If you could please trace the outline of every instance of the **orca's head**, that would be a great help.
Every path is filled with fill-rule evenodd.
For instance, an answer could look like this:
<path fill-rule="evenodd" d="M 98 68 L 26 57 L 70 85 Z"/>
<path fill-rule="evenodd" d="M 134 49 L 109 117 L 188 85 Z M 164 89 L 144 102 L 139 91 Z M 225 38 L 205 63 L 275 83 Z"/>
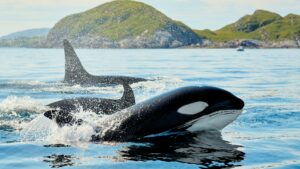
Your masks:
<path fill-rule="evenodd" d="M 233 121 L 240 115 L 244 106 L 244 102 L 239 98 L 227 91 L 219 88 L 213 87 L 203 87 L 187 87 L 181 88 L 177 95 L 177 111 L 180 115 L 189 116 L 194 119 L 185 125 L 188 130 L 193 131 L 209 130 L 210 129 L 220 130 Z"/>
<path fill-rule="evenodd" d="M 82 120 L 80 119 L 77 120 L 71 113 L 66 111 L 60 110 L 49 110 L 44 113 L 44 116 L 51 120 L 54 120 L 57 124 L 58 126 L 62 127 L 66 125 L 71 125 L 75 124 L 80 125 L 82 124 Z"/>

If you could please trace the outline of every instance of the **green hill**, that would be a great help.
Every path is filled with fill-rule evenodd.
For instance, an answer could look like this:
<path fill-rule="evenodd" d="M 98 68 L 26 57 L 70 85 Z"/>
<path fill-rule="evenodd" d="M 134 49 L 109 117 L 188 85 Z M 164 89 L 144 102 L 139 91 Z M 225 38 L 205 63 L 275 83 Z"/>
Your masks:
<path fill-rule="evenodd" d="M 224 41 L 244 39 L 253 39 L 267 41 L 293 40 L 300 36 L 300 15 L 290 14 L 285 17 L 281 17 L 281 16 L 275 13 L 263 10 L 257 10 L 251 15 L 247 15 L 241 18 L 236 22 L 228 25 L 220 29 L 215 31 L 203 30 L 194 30 L 199 36 L 215 41 Z"/>
<path fill-rule="evenodd" d="M 218 31 L 219 32 L 227 32 L 225 31 L 238 32 L 249 33 L 254 31 L 277 20 L 281 19 L 281 16 L 275 13 L 263 10 L 257 10 L 251 15 L 247 15 L 241 18 L 236 22 L 232 24 L 226 26 Z"/>
<path fill-rule="evenodd" d="M 207 29 L 203 29 L 205 30 L 194 30 L 195 33 L 197 33 L 197 35 L 205 39 L 213 39 L 211 38 L 216 36 L 216 34 L 214 31 Z"/>
<path fill-rule="evenodd" d="M 182 23 L 174 21 L 152 7 L 143 3 L 127 0 L 116 0 L 118 1 L 109 2 L 84 12 L 68 16 L 60 20 L 50 31 L 47 38 L 47 44 L 51 47 L 57 47 L 61 45 L 63 39 L 69 39 L 75 46 L 80 47 L 123 47 L 127 48 L 138 47 L 177 47 L 197 43 L 201 43 L 201 39 L 188 27 Z"/>
<path fill-rule="evenodd" d="M 290 40 L 299 39 L 300 37 L 300 15 L 290 14 L 279 20 L 277 20 L 268 25 L 265 26 L 253 32 L 252 36 L 258 39 L 263 40 L 285 40 L 289 39 Z"/>

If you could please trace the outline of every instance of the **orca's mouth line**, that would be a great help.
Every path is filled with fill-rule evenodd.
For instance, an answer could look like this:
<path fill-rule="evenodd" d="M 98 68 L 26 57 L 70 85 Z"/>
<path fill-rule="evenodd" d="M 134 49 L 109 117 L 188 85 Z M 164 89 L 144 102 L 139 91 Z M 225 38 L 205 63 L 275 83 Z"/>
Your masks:
<path fill-rule="evenodd" d="M 214 112 L 213 113 L 202 116 L 198 117 L 200 118 L 194 119 L 184 124 L 179 127 L 178 128 L 178 129 L 187 128 L 191 126 L 198 121 L 202 119 L 211 118 L 215 116 L 221 115 L 223 116 L 236 114 L 234 115 L 239 116 L 241 113 L 242 115 L 243 110 L 241 109 L 228 109 L 226 110 L 221 110 Z"/>
<path fill-rule="evenodd" d="M 215 112 L 225 110 L 242 110 L 244 106 L 244 104 L 241 100 L 241 102 L 232 103 L 231 101 L 227 101 L 223 102 L 216 104 L 211 107 L 209 107 L 203 111 Z"/>

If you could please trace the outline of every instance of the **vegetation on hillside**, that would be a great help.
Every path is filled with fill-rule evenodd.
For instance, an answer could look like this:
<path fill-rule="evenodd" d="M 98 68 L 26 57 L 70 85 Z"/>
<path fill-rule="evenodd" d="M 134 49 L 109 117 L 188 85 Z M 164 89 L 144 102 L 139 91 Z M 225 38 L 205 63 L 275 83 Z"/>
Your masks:
<path fill-rule="evenodd" d="M 117 42 L 121 40 L 141 37 L 146 38 L 152 36 L 159 31 L 168 31 L 171 35 L 175 34 L 180 42 L 180 38 L 185 37 L 192 39 L 201 39 L 188 27 L 180 22 L 174 21 L 154 8 L 143 3 L 129 0 L 118 0 L 103 4 L 99 6 L 84 12 L 68 16 L 59 21 L 50 31 L 47 38 L 49 43 L 53 43 L 55 44 L 62 39 L 70 39 L 75 41 L 79 39 L 100 37 L 112 41 Z M 179 35 L 181 34 L 185 34 L 185 36 Z M 170 36 L 165 34 L 163 35 Z"/>
<path fill-rule="evenodd" d="M 110 39 L 119 40 L 131 36 L 135 36 L 139 35 L 143 33 L 150 34 L 170 20 L 163 14 L 158 11 L 152 7 L 139 2 L 130 1 L 124 0 L 120 0 L 101 5 L 85 12 L 68 16 L 59 21 L 50 32 L 49 37 L 58 32 L 65 36 L 72 38 L 78 36 L 94 36 L 101 35 Z"/>
<path fill-rule="evenodd" d="M 200 36 L 213 41 L 224 41 L 244 39 L 254 39 L 268 41 L 293 40 L 300 37 L 300 15 L 290 14 L 284 17 L 282 17 L 278 14 L 267 11 L 261 10 L 257 10 L 251 15 L 247 15 L 243 17 L 236 22 L 228 25 L 220 29 L 215 31 L 207 30 L 194 30 Z"/>

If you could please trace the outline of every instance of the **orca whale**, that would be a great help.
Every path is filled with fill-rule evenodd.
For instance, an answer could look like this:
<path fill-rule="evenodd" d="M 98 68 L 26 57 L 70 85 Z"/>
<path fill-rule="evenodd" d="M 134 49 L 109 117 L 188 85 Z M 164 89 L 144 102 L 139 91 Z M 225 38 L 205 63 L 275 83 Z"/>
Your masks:
<path fill-rule="evenodd" d="M 64 82 L 70 84 L 90 85 L 101 84 L 106 84 L 111 85 L 109 84 L 120 85 L 125 83 L 130 84 L 135 83 L 147 80 L 143 78 L 130 77 L 126 76 L 98 76 L 92 75 L 86 71 L 84 67 L 82 65 L 78 57 L 70 43 L 66 39 L 62 42 L 64 43 L 65 59 L 65 75 L 63 83 Z"/>
<path fill-rule="evenodd" d="M 134 93 L 132 89 L 128 84 L 124 83 L 123 86 L 124 90 L 123 95 L 120 99 L 115 100 L 111 99 L 95 98 L 83 98 L 83 97 L 71 99 L 66 99 L 55 102 L 47 105 L 49 107 L 53 109 L 46 112 L 45 113 L 45 114 L 48 118 L 53 119 L 55 118 L 57 123 L 61 126 L 66 123 L 71 123 L 73 119 L 71 114 L 69 113 L 73 111 L 74 111 L 78 108 L 82 108 L 83 111 L 90 111 L 94 112 L 98 114 L 111 114 L 113 113 L 129 107 L 135 104 L 135 98 Z"/>
<path fill-rule="evenodd" d="M 91 141 L 129 141 L 138 139 L 146 136 L 153 135 L 165 132 L 173 132 L 184 131 L 195 132 L 209 130 L 221 130 L 236 119 L 241 113 L 245 103 L 239 98 L 227 91 L 219 88 L 206 86 L 204 87 L 192 86 L 190 87 L 184 87 L 173 90 L 142 102 L 108 116 L 106 118 L 102 123 L 97 125 L 97 134 L 92 137 Z M 71 117 L 73 124 L 82 124 L 83 120 Z M 62 114 L 59 118 L 71 118 Z M 43 114 L 47 117 L 49 115 Z M 63 122 L 65 120 L 59 120 Z M 62 123 L 58 125 L 63 125 Z"/>

